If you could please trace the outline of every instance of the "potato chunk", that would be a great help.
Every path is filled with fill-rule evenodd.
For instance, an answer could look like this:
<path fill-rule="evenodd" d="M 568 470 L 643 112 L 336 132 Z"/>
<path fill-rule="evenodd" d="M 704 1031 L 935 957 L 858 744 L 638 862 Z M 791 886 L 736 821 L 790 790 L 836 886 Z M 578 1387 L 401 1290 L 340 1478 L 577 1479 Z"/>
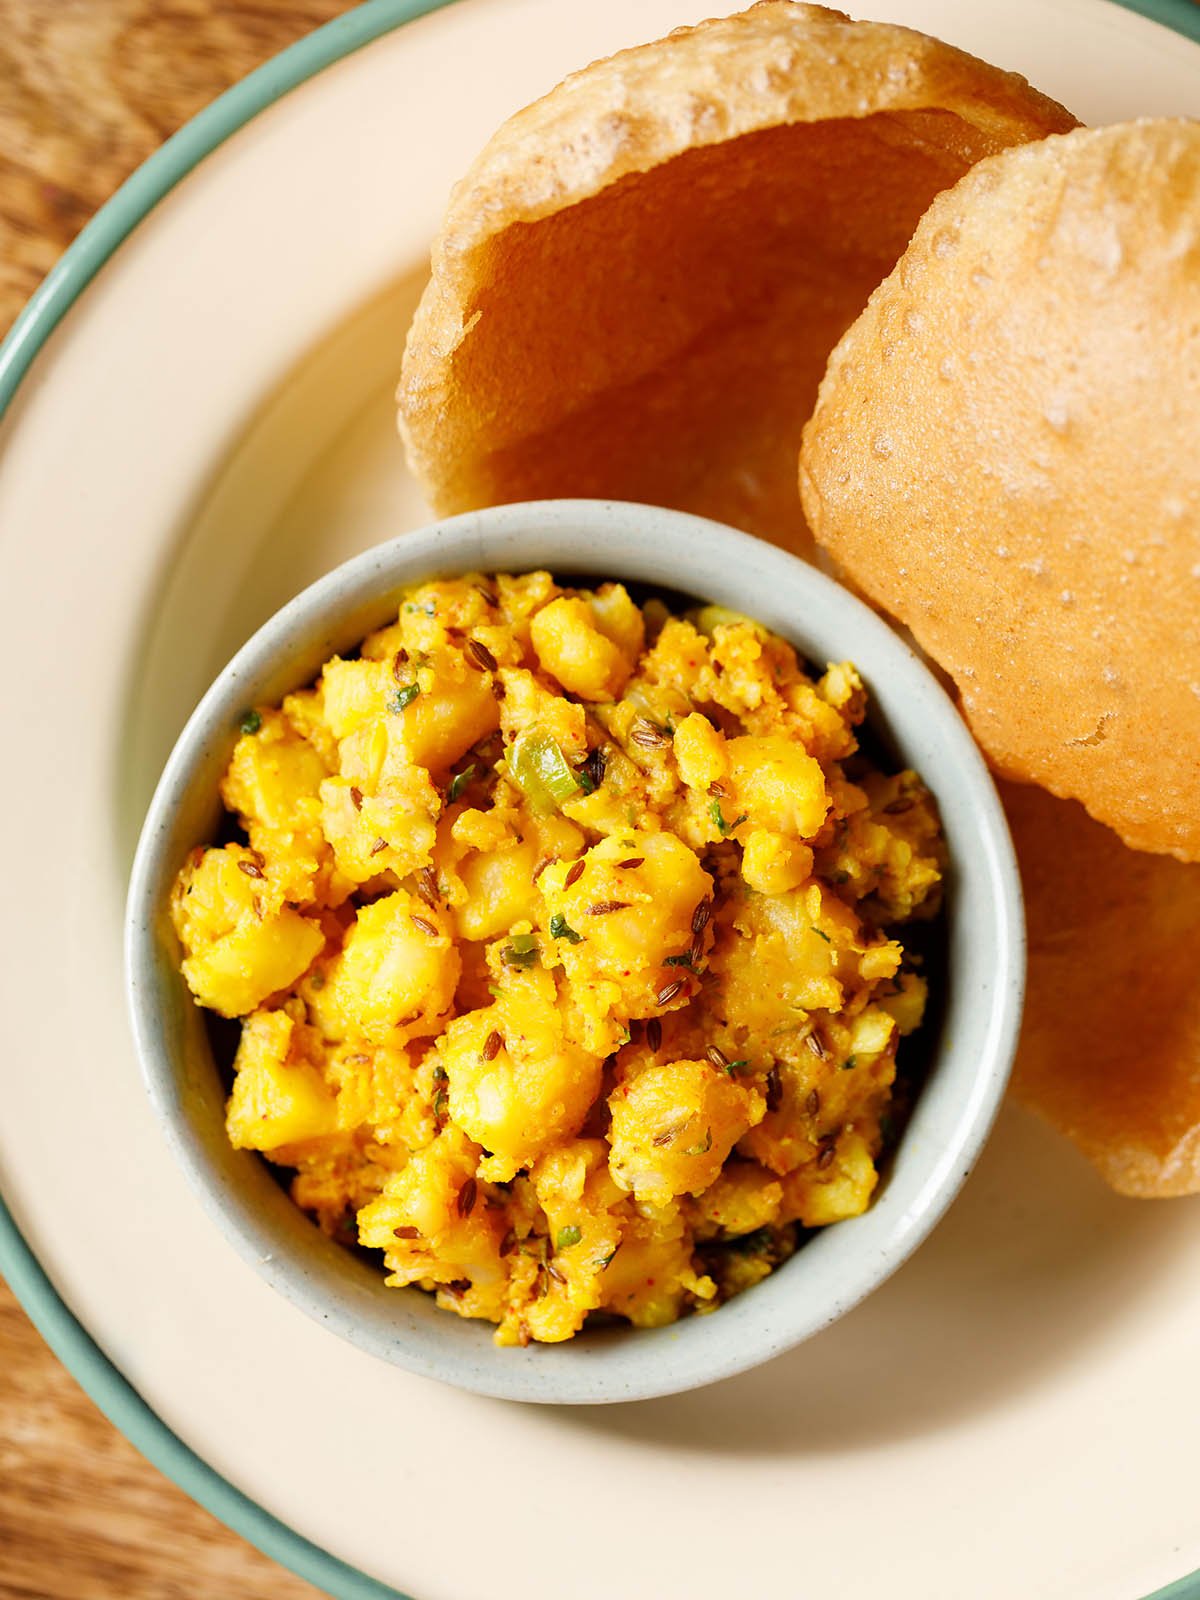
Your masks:
<path fill-rule="evenodd" d="M 431 1032 L 451 1004 L 461 970 L 461 958 L 452 941 L 445 915 L 402 889 L 360 908 L 339 954 L 329 964 L 322 985 L 307 996 L 314 1018 L 327 1038 L 340 1041 L 358 1035 L 370 1041 L 381 1041 L 395 1028 L 402 1026 L 408 1038 Z"/>
<path fill-rule="evenodd" d="M 612 1119 L 610 1168 L 617 1185 L 633 1192 L 637 1199 L 660 1205 L 677 1195 L 701 1193 L 715 1181 L 734 1143 L 764 1116 L 764 1099 L 704 1061 L 683 1060 L 651 1066 L 616 1089 L 608 1100 Z"/>
<path fill-rule="evenodd" d="M 439 1058 L 449 1078 L 449 1108 L 452 1119 L 490 1153 L 480 1170 L 496 1181 L 506 1181 L 560 1140 L 578 1131 L 599 1091 L 603 1061 L 569 1040 L 550 973 L 537 970 L 513 976 L 493 1005 L 461 1016 L 448 1026 L 438 1044 Z"/>
<path fill-rule="evenodd" d="M 236 1147 L 268 1152 L 327 1136 L 337 1130 L 337 1100 L 315 1066 L 293 1051 L 294 1020 L 284 1011 L 256 1012 L 245 1019 L 234 1066 L 235 1081 L 228 1105 L 226 1124 L 230 1142 Z"/>
<path fill-rule="evenodd" d="M 757 736 L 745 735 L 726 741 L 726 754 L 737 799 L 735 815 L 745 811 L 753 825 L 800 840 L 811 839 L 820 831 L 829 807 L 822 767 L 796 740 L 782 735 Z"/>
<path fill-rule="evenodd" d="M 367 793 L 343 777 L 327 778 L 320 786 L 321 826 L 333 848 L 339 872 L 353 885 L 360 885 L 388 870 L 401 878 L 429 864 L 436 837 L 436 824 L 442 802 L 425 769 L 411 766 L 393 777 L 382 779 L 374 793 Z"/>
<path fill-rule="evenodd" d="M 438 1291 L 439 1304 L 462 1315 L 500 1320 L 506 1272 L 499 1251 L 502 1230 L 474 1175 L 479 1152 L 457 1127 L 448 1127 L 426 1147 L 413 1153 L 405 1168 L 386 1179 L 380 1196 L 359 1211 L 359 1240 L 364 1246 L 383 1250 L 391 1284 L 401 1286 L 412 1283 Z"/>
<path fill-rule="evenodd" d="M 581 597 L 558 597 L 532 617 L 530 637 L 540 665 L 568 691 L 588 701 L 612 701 L 619 697 L 630 675 L 640 644 L 640 628 L 625 626 L 625 639 L 619 644 L 611 635 L 614 626 L 629 622 L 610 599 L 607 612 Z"/>
<path fill-rule="evenodd" d="M 319 925 L 288 906 L 280 906 L 255 852 L 236 845 L 194 852 L 175 883 L 170 912 L 184 952 L 183 975 L 199 1002 L 227 1017 L 245 1016 L 271 995 L 291 985 L 304 973 L 326 942 Z"/>
<path fill-rule="evenodd" d="M 705 950 L 711 936 L 704 928 L 698 937 L 692 930 L 698 906 L 712 895 L 712 881 L 693 851 L 672 834 L 629 831 L 603 838 L 576 862 L 554 862 L 539 877 L 552 932 L 562 929 L 557 948 L 578 1006 L 598 1026 L 584 1035 L 585 1041 L 602 1038 L 599 1024 L 606 1019 L 622 1023 L 687 1003 L 690 991 L 688 967 L 667 963 L 690 952 L 697 936 Z M 677 992 L 661 1002 L 658 997 L 677 985 Z M 613 1047 L 612 1039 L 597 1047 L 603 1054 Z"/>

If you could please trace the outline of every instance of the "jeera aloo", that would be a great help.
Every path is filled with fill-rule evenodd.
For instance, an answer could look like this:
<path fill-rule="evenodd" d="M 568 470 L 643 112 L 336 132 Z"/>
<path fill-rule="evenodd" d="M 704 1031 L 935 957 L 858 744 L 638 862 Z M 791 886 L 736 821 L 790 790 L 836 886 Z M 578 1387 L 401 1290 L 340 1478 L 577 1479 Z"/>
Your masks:
<path fill-rule="evenodd" d="M 392 1285 L 420 1285 L 450 1311 L 495 1322 L 500 1344 L 567 1340 L 599 1311 L 648 1327 L 711 1308 L 765 1276 L 794 1249 L 796 1232 L 861 1213 L 873 1195 L 900 1039 L 920 1023 L 927 986 L 890 930 L 937 909 L 943 857 L 936 808 L 915 774 L 878 772 L 856 746 L 866 693 L 852 665 L 833 665 L 814 682 L 790 646 L 752 621 L 712 607 L 676 616 L 654 599 L 639 608 L 619 583 L 576 591 L 538 572 L 429 582 L 407 594 L 394 621 L 281 705 L 249 707 L 221 791 L 245 841 L 194 850 L 177 878 L 172 907 L 187 980 L 201 1005 L 243 1021 L 227 1115 L 230 1141 L 294 1170 L 291 1194 L 332 1235 L 381 1252 Z"/>

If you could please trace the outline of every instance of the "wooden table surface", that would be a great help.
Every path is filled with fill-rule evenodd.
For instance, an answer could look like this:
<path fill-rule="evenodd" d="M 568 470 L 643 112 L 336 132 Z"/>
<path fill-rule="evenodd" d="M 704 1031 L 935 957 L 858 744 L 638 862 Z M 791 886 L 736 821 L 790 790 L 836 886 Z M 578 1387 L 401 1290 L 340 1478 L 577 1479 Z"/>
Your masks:
<path fill-rule="evenodd" d="M 262 61 L 350 5 L 350 0 L 0 0 L 0 337 L 69 241 L 126 176 L 188 117 Z M 202 1510 L 150 1466 L 99 1413 L 42 1342 L 7 1289 L 0 1281 L 0 1600 L 312 1600 L 319 1592 L 272 1563 Z"/>

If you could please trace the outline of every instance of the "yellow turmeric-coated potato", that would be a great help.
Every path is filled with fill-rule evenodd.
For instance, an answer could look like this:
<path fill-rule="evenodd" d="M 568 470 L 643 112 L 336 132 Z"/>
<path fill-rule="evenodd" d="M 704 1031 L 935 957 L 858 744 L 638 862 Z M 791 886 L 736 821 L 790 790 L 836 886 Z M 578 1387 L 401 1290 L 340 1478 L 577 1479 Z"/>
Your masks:
<path fill-rule="evenodd" d="M 246 1019 L 235 1061 L 235 1083 L 227 1111 L 227 1127 L 231 1143 L 236 1147 L 268 1151 L 321 1138 L 337 1130 L 337 1099 L 316 1067 L 293 1050 L 294 1021 L 284 1010 L 256 1012 Z"/>
<path fill-rule="evenodd" d="M 565 1019 L 557 1004 L 554 978 L 548 971 L 532 970 L 517 974 L 490 1007 L 461 1016 L 448 1025 L 439 1044 L 440 1059 L 448 1077 L 450 1116 L 489 1154 L 480 1165 L 489 1177 L 503 1181 L 511 1178 L 559 1140 L 578 1132 L 599 1090 L 602 1073 L 601 1059 L 584 1051 L 568 1037 Z"/>
<path fill-rule="evenodd" d="M 712 881 L 692 851 L 671 833 L 630 830 L 603 838 L 575 861 L 552 863 L 539 879 L 548 915 L 548 928 L 570 984 L 583 1009 L 584 1038 L 603 1054 L 613 1047 L 628 1019 L 658 1015 L 686 1004 L 697 981 L 691 951 L 706 951 L 712 939 L 705 926 L 692 927 L 712 891 Z"/>
<path fill-rule="evenodd" d="M 404 594 L 395 617 L 278 706 L 247 707 L 220 790 L 236 839 L 189 854 L 170 897 L 182 972 L 200 1004 L 242 1023 L 226 1117 L 229 1141 L 292 1170 L 291 1197 L 334 1239 L 378 1252 L 390 1285 L 427 1291 L 445 1311 L 491 1322 L 501 1346 L 570 1340 L 599 1315 L 647 1329 L 716 1307 L 783 1266 L 809 1230 L 858 1214 L 869 1205 L 907 1097 L 895 1093 L 938 966 L 914 970 L 896 928 L 937 912 L 945 859 L 936 805 L 914 772 L 879 772 L 857 747 L 867 696 L 854 666 L 842 661 L 812 678 L 790 645 L 752 620 L 710 605 L 677 617 L 657 598 L 639 606 L 619 582 L 577 590 L 540 573 L 435 579 Z"/>
<path fill-rule="evenodd" d="M 757 736 L 747 735 L 728 740 L 726 750 L 733 790 L 732 804 L 736 813 L 747 815 L 750 824 L 801 840 L 811 839 L 819 832 L 829 808 L 821 765 L 794 741 L 783 735 Z"/>
<path fill-rule="evenodd" d="M 700 1194 L 716 1181 L 735 1142 L 762 1118 L 765 1107 L 762 1097 L 708 1062 L 682 1060 L 649 1067 L 614 1090 L 608 1102 L 612 1120 L 610 1165 L 615 1181 L 641 1200 L 661 1204 L 683 1194 Z"/>
<path fill-rule="evenodd" d="M 323 983 L 309 999 L 310 1013 L 327 1038 L 339 1041 L 357 1036 L 380 1042 L 394 1029 L 403 1028 L 409 1037 L 429 1032 L 449 1009 L 461 969 L 461 958 L 453 943 L 445 915 L 402 888 L 360 908 L 340 950 L 327 965 Z"/>
<path fill-rule="evenodd" d="M 569 692 L 589 701 L 609 701 L 617 698 L 629 678 L 640 641 L 632 638 L 625 650 L 607 634 L 593 608 L 584 599 L 560 597 L 538 612 L 532 620 L 530 636 L 540 666 Z"/>
<path fill-rule="evenodd" d="M 207 851 L 182 869 L 172 900 L 172 917 L 185 952 L 181 970 L 200 1003 L 230 1018 L 247 1014 L 272 995 L 289 987 L 305 970 L 325 943 L 319 925 L 283 903 L 258 854 L 237 845 Z"/>

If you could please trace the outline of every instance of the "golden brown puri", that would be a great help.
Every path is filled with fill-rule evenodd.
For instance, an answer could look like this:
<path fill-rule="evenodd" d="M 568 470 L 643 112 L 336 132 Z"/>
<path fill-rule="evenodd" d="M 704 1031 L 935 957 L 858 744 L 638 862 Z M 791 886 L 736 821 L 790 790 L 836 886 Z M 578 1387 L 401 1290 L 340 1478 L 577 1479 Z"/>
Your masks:
<path fill-rule="evenodd" d="M 1073 1140 L 1117 1191 L 1136 1196 L 1176 1196 L 1200 1190 L 1200 866 L 1126 848 L 1112 831 L 1089 818 L 1078 803 L 1061 801 L 1033 786 L 1005 785 L 1003 795 L 1021 866 L 1029 927 L 1029 981 L 1025 1016 L 1014 1081 L 1015 1094 Z"/>
<path fill-rule="evenodd" d="M 803 444 L 800 490 L 814 534 L 854 584 L 906 625 L 956 683 L 974 733 L 999 770 L 1079 801 L 1137 848 L 1200 859 L 1200 123 L 1164 119 L 1069 134 L 984 161 L 932 205 L 896 268 L 834 351 Z"/>
<path fill-rule="evenodd" d="M 899 254 L 930 199 L 977 160 L 1009 144 L 1073 126 L 1073 118 L 1018 79 L 908 30 L 850 22 L 835 11 L 771 1 L 590 66 L 503 125 L 455 192 L 433 254 L 433 276 L 410 331 L 399 395 L 400 419 L 412 465 L 440 513 L 522 498 L 579 494 L 643 499 L 713 515 L 800 550 L 810 547 L 795 486 L 795 457 L 828 352 Z"/>

